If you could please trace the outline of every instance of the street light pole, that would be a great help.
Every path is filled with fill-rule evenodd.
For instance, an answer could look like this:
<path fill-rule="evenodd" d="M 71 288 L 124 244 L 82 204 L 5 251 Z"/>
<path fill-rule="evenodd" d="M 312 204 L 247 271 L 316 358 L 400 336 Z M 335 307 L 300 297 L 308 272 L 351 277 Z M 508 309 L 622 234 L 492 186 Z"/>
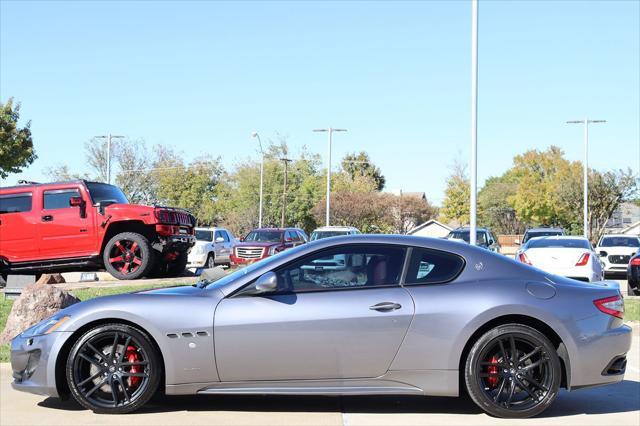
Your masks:
<path fill-rule="evenodd" d="M 567 124 L 584 124 L 584 156 L 583 179 L 583 235 L 585 238 L 589 238 L 588 203 L 588 127 L 590 123 L 606 123 L 606 120 L 590 120 L 586 118 L 583 120 L 577 120 L 567 121 Z"/>
<path fill-rule="evenodd" d="M 476 245 L 477 211 L 477 114 L 477 96 L 478 92 L 477 88 L 478 82 L 478 0 L 472 0 L 472 27 L 471 31 L 472 43 L 471 68 L 471 160 L 470 183 L 470 245 Z"/>
<path fill-rule="evenodd" d="M 259 222 L 258 227 L 260 228 L 262 227 L 263 209 L 263 188 L 264 166 L 264 161 L 265 157 L 260 138 L 259 134 L 257 132 L 253 132 L 251 137 L 257 138 L 259 144 L 260 150 L 262 157 L 260 168 L 260 178 L 259 201 Z"/>
<path fill-rule="evenodd" d="M 117 138 L 124 138 L 124 136 L 119 136 L 113 135 L 110 133 L 107 135 L 96 136 L 96 138 L 101 139 L 106 139 L 107 141 L 106 169 L 106 173 L 107 183 L 111 184 L 111 153 L 112 139 Z"/>
<path fill-rule="evenodd" d="M 326 129 L 314 129 L 313 132 L 328 132 L 328 147 L 327 170 L 327 178 L 326 201 L 326 226 L 330 226 L 330 201 L 331 179 L 331 165 L 332 143 L 332 132 L 346 132 L 346 129 L 336 129 L 330 127 Z"/>

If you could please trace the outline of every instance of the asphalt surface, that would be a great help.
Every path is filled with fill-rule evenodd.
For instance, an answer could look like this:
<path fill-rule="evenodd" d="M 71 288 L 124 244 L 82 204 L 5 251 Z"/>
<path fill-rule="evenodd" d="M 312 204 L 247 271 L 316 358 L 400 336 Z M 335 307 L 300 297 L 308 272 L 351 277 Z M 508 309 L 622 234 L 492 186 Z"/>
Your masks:
<path fill-rule="evenodd" d="M 194 396 L 167 397 L 153 402 L 137 413 L 119 416 L 97 415 L 82 408 L 70 399 L 66 401 L 18 392 L 9 387 L 12 379 L 9 364 L 0 364 L 0 425 L 102 425 L 123 424 L 140 426 L 149 425 L 343 425 L 432 425 L 436 424 L 459 425 L 512 425 L 516 424 L 539 425 L 640 425 L 640 326 L 634 327 L 634 338 L 624 381 L 615 385 L 572 392 L 562 391 L 550 409 L 535 419 L 509 420 L 492 418 L 483 413 L 470 401 L 464 398 L 419 397 L 298 397 L 276 396 Z"/>

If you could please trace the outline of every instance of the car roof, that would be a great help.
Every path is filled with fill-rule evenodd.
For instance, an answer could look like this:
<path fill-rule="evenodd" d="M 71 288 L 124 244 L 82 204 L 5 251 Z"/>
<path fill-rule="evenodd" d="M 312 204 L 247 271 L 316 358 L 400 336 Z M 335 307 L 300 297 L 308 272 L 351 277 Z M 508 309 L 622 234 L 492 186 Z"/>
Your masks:
<path fill-rule="evenodd" d="M 613 237 L 618 238 L 622 237 L 635 238 L 639 238 L 639 236 L 638 235 L 622 234 L 606 234 L 602 236 L 603 239 L 609 237 Z"/>
<path fill-rule="evenodd" d="M 344 230 L 348 231 L 353 230 L 357 230 L 357 228 L 350 226 L 324 226 L 316 229 L 312 232 L 325 231 L 337 231 Z"/>
<path fill-rule="evenodd" d="M 461 231 L 470 231 L 470 227 L 459 227 L 454 229 L 450 232 Z M 476 231 L 488 231 L 489 229 L 490 228 L 482 227 L 478 227 L 477 226 Z"/>
<path fill-rule="evenodd" d="M 580 236 L 555 235 L 553 236 L 546 236 L 534 237 L 529 240 L 529 241 L 540 240 L 546 240 L 544 239 L 553 240 L 588 240 L 587 238 Z"/>
<path fill-rule="evenodd" d="M 534 228 L 530 228 L 525 231 L 526 232 L 564 232 L 564 228 L 552 227 L 536 227 Z"/>
<path fill-rule="evenodd" d="M 0 190 L 5 190 L 26 189 L 36 187 L 48 186 L 55 185 L 78 184 L 84 184 L 91 183 L 98 184 L 111 185 L 104 182 L 99 182 L 80 179 L 72 180 L 49 182 L 44 182 L 42 183 L 38 182 L 34 182 L 9 186 L 2 187 Z"/>

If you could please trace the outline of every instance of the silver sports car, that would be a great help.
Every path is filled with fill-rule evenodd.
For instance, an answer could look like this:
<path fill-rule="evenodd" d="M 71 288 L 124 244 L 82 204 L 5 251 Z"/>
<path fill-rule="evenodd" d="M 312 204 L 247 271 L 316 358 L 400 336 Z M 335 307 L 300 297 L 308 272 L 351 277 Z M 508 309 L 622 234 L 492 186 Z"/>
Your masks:
<path fill-rule="evenodd" d="M 364 235 L 324 239 L 289 250 L 240 270 L 214 282 L 100 298 L 74 305 L 18 335 L 12 342 L 11 355 L 15 389 L 51 396 L 71 396 L 85 407 L 99 413 L 125 413 L 138 409 L 161 389 L 167 394 L 272 394 L 333 395 L 392 394 L 456 396 L 465 391 L 484 411 L 499 417 L 526 417 L 540 414 L 554 401 L 560 388 L 576 389 L 622 381 L 632 332 L 623 322 L 624 303 L 616 282 L 585 283 L 552 275 L 480 248 L 445 240 L 416 237 Z"/>

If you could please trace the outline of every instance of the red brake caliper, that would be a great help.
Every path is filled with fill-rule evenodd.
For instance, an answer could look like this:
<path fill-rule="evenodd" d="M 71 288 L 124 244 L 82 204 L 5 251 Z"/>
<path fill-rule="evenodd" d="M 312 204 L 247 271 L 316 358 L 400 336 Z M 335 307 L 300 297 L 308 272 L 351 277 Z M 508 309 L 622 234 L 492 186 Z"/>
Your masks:
<path fill-rule="evenodd" d="M 487 371 L 488 369 L 489 376 L 487 379 L 489 386 L 493 388 L 497 385 L 498 381 L 498 367 L 494 365 L 489 365 Z M 497 358 L 494 356 L 488 361 L 493 364 L 494 364 L 498 362 Z"/>
<path fill-rule="evenodd" d="M 140 359 L 135 347 L 133 346 L 127 346 L 125 353 L 126 360 L 131 363 L 138 362 Z M 129 377 L 129 387 L 133 387 L 137 386 L 141 379 L 140 377 Z M 140 366 L 136 365 L 130 367 L 129 373 L 138 373 L 142 372 Z"/>

